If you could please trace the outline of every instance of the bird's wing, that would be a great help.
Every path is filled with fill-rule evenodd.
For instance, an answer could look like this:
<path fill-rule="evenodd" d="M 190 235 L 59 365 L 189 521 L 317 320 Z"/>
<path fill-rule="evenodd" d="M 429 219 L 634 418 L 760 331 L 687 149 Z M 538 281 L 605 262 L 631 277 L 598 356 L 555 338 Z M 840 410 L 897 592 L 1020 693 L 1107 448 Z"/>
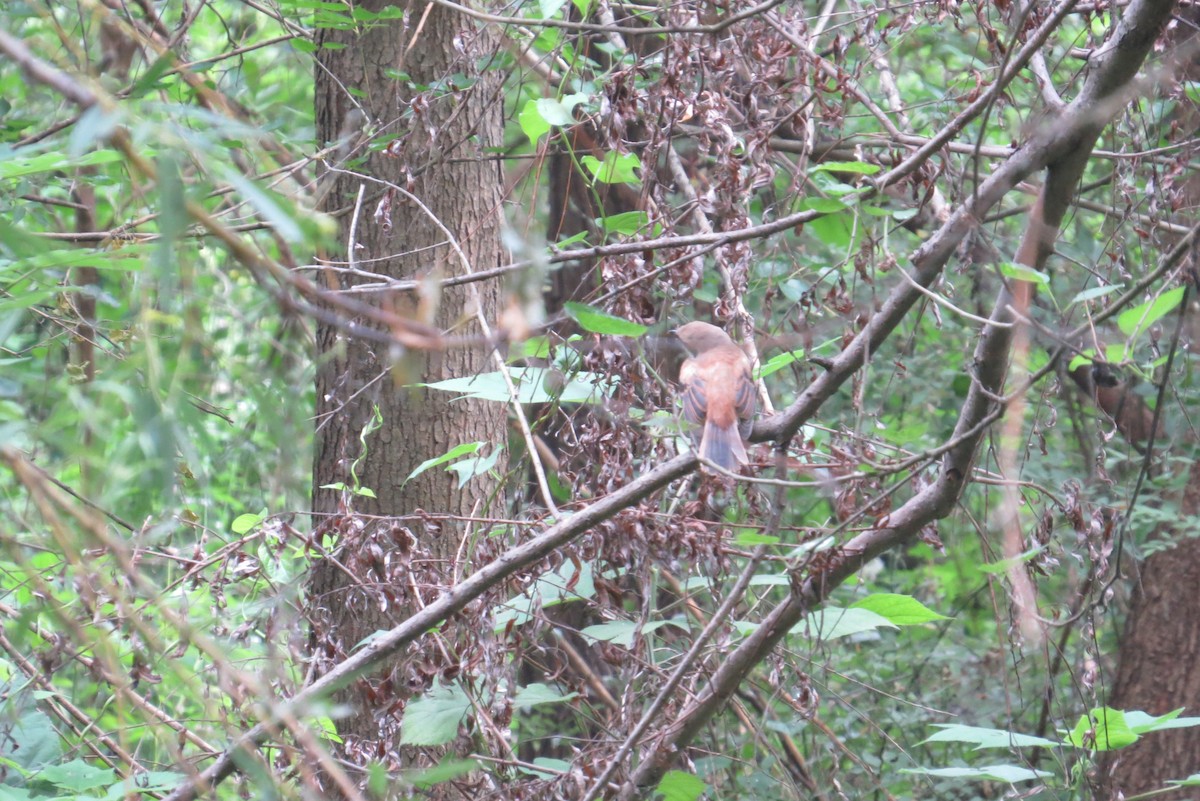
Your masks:
<path fill-rule="evenodd" d="M 683 388 L 682 396 L 684 417 L 689 422 L 696 425 L 702 424 L 705 420 L 707 411 L 707 398 L 705 382 L 700 376 L 693 360 L 689 359 L 682 365 L 680 373 L 680 382 Z"/>
<path fill-rule="evenodd" d="M 739 420 L 746 421 L 753 419 L 756 409 L 756 392 L 751 373 L 748 369 L 743 372 L 741 379 L 736 384 L 734 403 Z"/>

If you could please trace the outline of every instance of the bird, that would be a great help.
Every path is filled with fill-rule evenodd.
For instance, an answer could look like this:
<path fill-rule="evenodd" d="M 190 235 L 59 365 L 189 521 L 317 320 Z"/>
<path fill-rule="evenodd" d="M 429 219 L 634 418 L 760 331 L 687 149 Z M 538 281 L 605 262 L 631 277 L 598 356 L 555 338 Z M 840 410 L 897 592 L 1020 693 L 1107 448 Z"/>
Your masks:
<path fill-rule="evenodd" d="M 680 367 L 684 418 L 694 425 L 703 426 L 699 447 L 699 456 L 726 470 L 735 472 L 740 465 L 749 463 L 743 440 L 752 428 L 756 401 L 749 360 L 745 354 L 721 328 L 707 323 L 696 321 L 681 326 L 674 331 L 691 355 Z"/>

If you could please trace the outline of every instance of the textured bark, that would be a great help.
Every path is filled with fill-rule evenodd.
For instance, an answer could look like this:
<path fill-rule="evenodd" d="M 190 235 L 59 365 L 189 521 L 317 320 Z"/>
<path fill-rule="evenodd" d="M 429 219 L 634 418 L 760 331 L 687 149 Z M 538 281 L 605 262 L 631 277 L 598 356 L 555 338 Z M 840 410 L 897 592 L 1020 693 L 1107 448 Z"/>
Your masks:
<path fill-rule="evenodd" d="M 1141 565 L 1120 647 L 1118 673 L 1109 704 L 1122 710 L 1139 710 L 1158 715 L 1184 706 L 1187 715 L 1200 714 L 1200 624 L 1200 539 L 1164 529 L 1159 535 L 1178 539 L 1172 547 L 1153 554 Z M 1200 771 L 1200 737 L 1192 727 L 1149 734 L 1131 747 L 1106 754 L 1101 764 L 1102 798 L 1116 799 L 1162 788 L 1168 779 L 1182 779 Z M 1200 59 L 1196 47 L 1200 9 L 1183 7 L 1167 33 L 1172 48 L 1167 61 L 1179 81 L 1169 88 L 1176 99 L 1176 139 L 1190 139 L 1200 122 L 1200 107 L 1179 90 L 1179 82 L 1200 80 Z M 1194 210 L 1200 206 L 1200 177 L 1192 170 L 1184 170 L 1172 200 L 1181 220 L 1194 219 Z M 1183 521 L 1200 513 L 1200 463 L 1193 463 L 1178 510 Z M 1141 424 L 1132 431 L 1119 425 L 1122 435 L 1134 445 L 1145 446 L 1149 427 Z M 1167 801 L 1197 797 L 1195 788 L 1154 796 Z M 1188 321 L 1193 350 L 1200 313 L 1192 308 Z M 1192 143 L 1179 156 L 1181 165 L 1194 161 L 1197 148 Z"/>
<path fill-rule="evenodd" d="M 1187 714 L 1195 715 L 1200 708 L 1200 671 L 1195 670 L 1200 658 L 1200 602 L 1196 591 L 1200 584 L 1200 538 L 1183 538 L 1172 548 L 1155 553 L 1144 562 L 1121 644 L 1119 669 L 1110 705 L 1121 710 L 1138 709 L 1157 716 L 1184 706 Z M 1193 727 L 1148 734 L 1129 748 L 1113 752 L 1104 764 L 1107 789 L 1104 797 L 1117 799 L 1161 788 L 1168 779 L 1182 779 L 1200 771 L 1200 738 Z M 1200 513 L 1200 462 L 1192 466 L 1181 514 L 1186 517 Z M 1154 796 L 1169 801 L 1196 798 L 1195 788 Z"/>
<path fill-rule="evenodd" d="M 500 403 L 452 400 L 453 395 L 409 387 L 416 383 L 473 375 L 495 369 L 484 344 L 429 354 L 388 352 L 387 346 L 348 338 L 344 332 L 324 324 L 319 330 L 314 501 L 315 523 L 338 535 L 336 554 L 314 566 L 309 585 L 313 653 L 320 674 L 346 657 L 362 639 L 414 613 L 454 580 L 453 565 L 469 527 L 451 517 L 486 513 L 497 501 L 498 483 L 489 476 L 476 477 L 459 490 L 457 475 L 434 468 L 405 483 L 416 466 L 462 443 L 483 441 L 489 450 L 506 445 L 506 408 Z M 502 144 L 502 101 L 497 74 L 477 69 L 494 50 L 493 37 L 463 17 L 436 6 L 377 2 L 357 2 L 355 7 L 374 11 L 395 5 L 406 8 L 406 17 L 353 31 L 323 30 L 319 42 L 339 49 L 321 48 L 316 75 L 317 136 L 320 144 L 343 142 L 338 156 L 364 159 L 356 172 L 397 185 L 416 197 L 452 232 L 474 270 L 493 268 L 504 261 L 499 239 L 502 175 L 494 149 Z M 361 268 L 396 278 L 449 277 L 467 270 L 442 231 L 422 208 L 397 190 L 347 174 L 327 174 L 326 211 L 340 213 L 341 244 L 346 249 L 353 229 Z M 337 722 L 345 756 L 353 763 L 397 754 L 398 712 L 406 698 L 432 683 L 427 662 L 416 670 L 420 647 L 382 673 L 361 680 L 339 696 L 354 712 Z M 462 286 L 435 293 L 374 296 L 386 308 L 460 337 L 479 336 L 472 287 Z M 367 455 L 355 471 L 359 482 L 378 496 L 353 498 L 354 516 L 345 514 L 341 494 L 321 485 L 354 482 L 349 470 L 363 448 L 358 438 L 378 405 L 383 427 L 366 438 Z M 496 320 L 501 290 L 495 282 L 478 282 L 478 296 L 485 317 Z M 395 137 L 389 154 L 367 151 L 361 132 L 364 111 L 378 138 Z M 330 271 L 323 280 L 330 288 L 344 288 L 363 280 Z M 433 670 L 457 669 L 453 642 Z M 445 79 L 454 74 L 478 79 L 465 88 L 450 87 Z M 415 86 L 441 86 L 419 95 L 397 73 L 407 73 Z M 360 187 L 364 187 L 360 212 L 354 211 Z M 374 521 L 364 515 L 392 516 L 392 520 Z"/>

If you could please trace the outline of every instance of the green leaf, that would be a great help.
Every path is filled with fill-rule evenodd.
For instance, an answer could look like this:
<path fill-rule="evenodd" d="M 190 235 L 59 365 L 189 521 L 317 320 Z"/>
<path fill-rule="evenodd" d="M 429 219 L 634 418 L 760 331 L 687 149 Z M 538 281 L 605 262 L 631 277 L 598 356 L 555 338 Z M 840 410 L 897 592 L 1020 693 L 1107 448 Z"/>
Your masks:
<path fill-rule="evenodd" d="M 1099 287 L 1093 287 L 1079 292 L 1073 297 L 1068 306 L 1093 300 L 1103 297 L 1118 291 L 1125 285 L 1122 284 L 1117 284 Z"/>
<path fill-rule="evenodd" d="M 504 449 L 500 446 L 492 449 L 491 454 L 486 456 L 482 455 L 460 461 L 451 465 L 447 469 L 455 473 L 458 477 L 458 489 L 462 488 L 474 477 L 487 474 L 495 465 Z"/>
<path fill-rule="evenodd" d="M 835 214 L 844 211 L 848 208 L 847 204 L 842 201 L 835 198 L 815 197 L 810 197 L 803 200 L 801 204 L 802 209 L 810 210 L 825 214 Z"/>
<path fill-rule="evenodd" d="M 1131 338 L 1135 337 L 1145 331 L 1164 316 L 1170 313 L 1179 306 L 1184 296 L 1185 287 L 1177 287 L 1161 294 L 1152 300 L 1122 312 L 1117 319 L 1117 324 L 1121 331 Z"/>
<path fill-rule="evenodd" d="M 646 326 L 614 316 L 584 304 L 576 302 L 568 302 L 564 304 L 565 311 L 586 331 L 599 334 L 630 337 L 640 337 L 648 330 Z"/>
<path fill-rule="evenodd" d="M 979 568 L 981 572 L 993 574 L 1004 574 L 1017 565 L 1025 563 L 1031 560 L 1046 549 L 1046 545 L 1039 545 L 1019 555 L 994 562 L 981 564 Z"/>
<path fill-rule="evenodd" d="M 611 233 L 626 235 L 635 235 L 649 224 L 649 215 L 643 211 L 629 211 L 598 218 L 594 221 L 606 234 Z"/>
<path fill-rule="evenodd" d="M 426 460 L 413 470 L 405 480 L 405 484 L 432 467 L 447 463 L 467 454 L 475 453 L 486 443 L 480 442 L 473 442 L 458 445 L 440 456 Z"/>
<path fill-rule="evenodd" d="M 525 404 L 535 404 L 556 402 L 565 403 L 601 403 L 611 390 L 610 381 L 602 375 L 585 372 L 574 373 L 564 384 L 563 374 L 550 368 L 538 367 L 509 367 L 511 377 L 518 390 L 518 401 Z M 511 402 L 510 394 L 502 375 L 497 371 L 470 377 L 449 379 L 429 384 L 416 384 L 435 390 L 456 393 L 462 398 L 480 399 L 501 402 Z"/>
<path fill-rule="evenodd" d="M 262 523 L 268 515 L 267 510 L 264 510 L 256 514 L 245 513 L 240 515 L 233 520 L 230 527 L 233 532 L 238 535 L 244 535 Z"/>
<path fill-rule="evenodd" d="M 181 773 L 164 771 L 144 771 L 119 781 L 108 787 L 103 801 L 127 801 L 131 796 L 151 794 L 164 794 L 182 785 L 187 777 Z"/>
<path fill-rule="evenodd" d="M 1077 355 L 1069 362 L 1068 369 L 1069 373 L 1081 366 L 1093 363 L 1093 358 L 1095 354 L 1095 350 L 1090 348 Z"/>
<path fill-rule="evenodd" d="M 120 161 L 122 156 L 116 150 L 103 149 L 94 151 L 72 159 L 62 152 L 52 152 L 26 158 L 11 158 L 0 161 L 0 179 L 12 178 L 54 171 L 66 171 L 76 167 L 100 165 Z"/>
<path fill-rule="evenodd" d="M 1185 709 L 1181 707 L 1171 712 L 1156 717 L 1139 710 L 1125 711 L 1125 722 L 1132 731 L 1139 735 L 1147 733 L 1171 729 L 1186 728 L 1200 726 L 1200 717 L 1179 717 Z"/>
<path fill-rule="evenodd" d="M 760 365 L 757 373 L 756 378 L 764 378 L 806 357 L 806 350 L 794 350 L 775 355 L 766 362 Z"/>
<path fill-rule="evenodd" d="M 284 240 L 292 244 L 302 244 L 305 238 L 302 230 L 293 217 L 282 208 L 269 193 L 258 187 L 256 183 L 246 178 L 234 170 L 225 170 L 224 176 L 234 187 L 238 189 L 263 217 L 279 234 Z"/>
<path fill-rule="evenodd" d="M 635 639 L 640 631 L 644 634 L 648 634 L 659 628 L 668 625 L 673 625 L 685 628 L 676 622 L 664 620 L 647 622 L 644 626 L 638 621 L 617 620 L 606 623 L 589 626 L 581 630 L 580 634 L 590 639 L 608 642 L 626 648 L 632 648 Z"/>
<path fill-rule="evenodd" d="M 1002 275 L 1013 280 L 1028 282 L 1044 286 L 1048 285 L 1050 280 L 1048 275 L 1029 266 L 1013 262 L 1006 262 L 999 265 L 999 270 Z"/>
<path fill-rule="evenodd" d="M 812 174 L 823 172 L 830 172 L 853 173 L 867 175 L 872 175 L 881 171 L 881 167 L 874 164 L 859 162 L 823 162 L 808 170 Z"/>
<path fill-rule="evenodd" d="M 456 779 L 469 773 L 479 768 L 479 763 L 472 759 L 448 759 L 428 768 L 411 770 L 402 772 L 401 777 L 402 782 L 418 789 L 427 789 L 437 784 Z"/>
<path fill-rule="evenodd" d="M 1183 780 L 1168 780 L 1168 784 L 1181 787 L 1200 787 L 1200 773 L 1194 774 Z"/>
<path fill-rule="evenodd" d="M 1015 733 L 1004 730 L 952 724 L 935 724 L 936 728 L 943 729 L 924 740 L 921 744 L 936 742 L 961 742 L 974 744 L 977 750 L 992 748 L 1049 747 L 1059 746 L 1058 742 L 1035 736 Z"/>
<path fill-rule="evenodd" d="M 793 627 L 792 632 L 823 640 L 828 641 L 885 627 L 899 628 L 886 618 L 868 609 L 845 609 L 831 606 L 827 606 L 812 613 L 803 621 Z"/>
<path fill-rule="evenodd" d="M 520 689 L 512 701 L 513 705 L 522 708 L 527 708 L 538 705 L 564 702 L 578 697 L 579 693 L 573 692 L 563 695 L 550 686 L 543 683 L 533 683 Z"/>
<path fill-rule="evenodd" d="M 536 99 L 531 99 L 526 102 L 518 116 L 518 121 L 522 131 L 529 139 L 534 146 L 542 136 L 551 130 L 552 126 L 542 115 Z"/>
<path fill-rule="evenodd" d="M 571 768 L 571 764 L 565 760 L 542 757 L 533 759 L 533 765 L 545 768 L 545 770 L 540 770 L 520 764 L 516 766 L 517 771 L 523 774 L 542 778 L 551 779 L 567 774 Z"/>
<path fill-rule="evenodd" d="M 637 156 L 631 153 L 621 154 L 609 151 L 602 161 L 590 155 L 583 156 L 580 160 L 582 164 L 591 174 L 594 180 L 604 184 L 625 183 L 639 183 L 640 179 L 635 172 L 641 167 L 641 163 Z"/>
<path fill-rule="evenodd" d="M 1032 770 L 1021 766 L 1011 765 L 995 765 L 986 767 L 972 768 L 949 768 L 931 769 L 927 768 L 907 769 L 901 769 L 901 773 L 931 776 L 945 778 L 960 778 L 995 781 L 1012 784 L 1017 782 L 1051 778 L 1054 774 L 1046 771 Z"/>
<path fill-rule="evenodd" d="M 1090 750 L 1103 751 L 1115 750 L 1129 746 L 1138 740 L 1138 734 L 1131 730 L 1126 721 L 1124 712 L 1106 707 L 1096 707 L 1087 715 L 1081 717 L 1074 728 L 1066 737 L 1066 742 L 1077 747 Z"/>
<path fill-rule="evenodd" d="M 434 746 L 451 742 L 457 736 L 459 724 L 471 707 L 470 700 L 458 685 L 447 687 L 436 687 L 425 696 L 409 703 L 405 708 L 401 728 L 401 745 Z"/>
<path fill-rule="evenodd" d="M 535 101 L 537 109 L 542 119 L 552 126 L 568 126 L 575 122 L 572 112 L 573 107 L 579 103 L 579 96 L 571 96 L 564 101 L 554 98 L 542 98 Z"/>
<path fill-rule="evenodd" d="M 77 759 L 60 765 L 52 765 L 44 768 L 34 777 L 37 781 L 49 783 L 59 788 L 76 793 L 80 793 L 111 785 L 118 777 L 113 769 L 93 766 L 81 760 Z"/>
<path fill-rule="evenodd" d="M 596 592 L 591 564 L 585 561 L 578 566 L 568 560 L 551 573 L 543 574 L 528 590 L 498 606 L 492 610 L 495 633 L 501 633 L 510 625 L 521 625 L 529 621 L 537 610 L 552 607 L 568 601 L 588 599 L 594 597 Z"/>
<path fill-rule="evenodd" d="M 331 718 L 327 716 L 318 716 L 313 721 L 313 725 L 319 731 L 321 738 L 337 743 L 344 742 L 338 733 L 335 721 Z"/>
<path fill-rule="evenodd" d="M 933 611 L 911 596 L 899 594 L 880 593 L 870 595 L 852 604 L 851 609 L 864 609 L 875 613 L 898 626 L 914 625 L 937 620 L 945 620 L 949 618 Z"/>
<path fill-rule="evenodd" d="M 673 770 L 665 774 L 656 789 L 656 793 L 662 796 L 662 801 L 697 801 L 709 786 L 695 775 L 681 771 Z"/>
<path fill-rule="evenodd" d="M 740 529 L 735 538 L 735 543 L 740 546 L 747 547 L 776 544 L 781 541 L 779 537 L 765 534 L 758 530 L 752 529 Z"/>

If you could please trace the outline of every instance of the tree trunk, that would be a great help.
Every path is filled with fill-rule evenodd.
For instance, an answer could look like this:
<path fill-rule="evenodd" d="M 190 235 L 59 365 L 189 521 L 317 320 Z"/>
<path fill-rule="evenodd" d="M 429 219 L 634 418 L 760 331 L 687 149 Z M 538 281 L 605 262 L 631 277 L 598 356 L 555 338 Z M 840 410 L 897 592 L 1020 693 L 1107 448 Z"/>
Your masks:
<path fill-rule="evenodd" d="M 1173 547 L 1154 553 L 1142 564 L 1121 644 L 1119 667 L 1110 706 L 1124 710 L 1140 710 L 1157 716 L 1185 706 L 1188 716 L 1200 712 L 1200 633 L 1200 539 L 1181 535 Z M 1200 771 L 1200 738 L 1193 727 L 1150 733 L 1128 748 L 1109 753 L 1103 764 L 1107 798 L 1116 799 L 1162 788 L 1168 779 L 1183 779 Z M 1192 465 L 1180 513 L 1184 519 L 1200 513 L 1200 461 Z M 1194 789 L 1154 796 L 1165 801 L 1179 801 L 1197 796 Z"/>
<path fill-rule="evenodd" d="M 460 576 L 464 541 L 478 532 L 461 518 L 484 515 L 499 499 L 503 457 L 491 473 L 472 478 L 460 490 L 457 476 L 438 467 L 405 481 L 420 463 L 464 443 L 483 441 L 486 454 L 506 445 L 506 409 L 502 403 L 456 400 L 449 394 L 411 387 L 415 384 L 489 371 L 490 351 L 474 318 L 476 298 L 485 317 L 496 320 L 500 291 L 494 281 L 436 290 L 437 279 L 465 273 L 468 269 L 432 216 L 450 231 L 474 272 L 503 264 L 500 231 L 502 171 L 495 154 L 502 142 L 502 96 L 497 73 L 478 69 L 495 50 L 493 36 L 461 16 L 430 4 L 395 4 L 377 1 L 354 4 L 367 12 L 403 7 L 405 18 L 361 25 L 359 30 L 321 30 L 316 83 L 317 142 L 340 145 L 326 165 L 351 172 L 326 171 L 325 211 L 338 214 L 343 255 L 337 263 L 399 279 L 427 278 L 434 290 L 358 296 L 409 319 L 419 319 L 458 340 L 475 337 L 476 344 L 432 352 L 404 352 L 397 346 L 352 337 L 333 325 L 320 325 L 313 502 L 316 530 L 337 536 L 335 553 L 314 566 L 309 584 L 313 655 L 319 673 L 346 657 L 364 638 L 410 615 Z M 353 711 L 337 722 L 344 757 L 357 766 L 379 759 L 391 768 L 397 757 L 399 719 L 405 700 L 458 671 L 485 635 L 477 626 L 461 640 L 443 631 L 436 645 L 419 646 L 383 673 L 359 680 L 338 699 Z M 333 290 L 376 281 L 330 268 L 323 283 Z M 321 488 L 334 482 L 370 488 L 374 498 Z M 369 435 L 360 443 L 377 405 L 383 426 Z M 388 152 L 367 149 L 364 129 L 375 144 L 390 141 Z"/>
<path fill-rule="evenodd" d="M 1181 526 L 1179 531 L 1163 530 L 1159 535 L 1175 538 L 1174 546 L 1148 556 L 1140 570 L 1120 647 L 1118 673 L 1109 706 L 1124 710 L 1140 710 L 1156 716 L 1184 706 L 1187 715 L 1200 715 L 1200 624 L 1200 541 Z M 1101 764 L 1103 797 L 1115 799 L 1162 788 L 1168 779 L 1182 779 L 1200 771 L 1200 739 L 1195 728 L 1180 728 L 1149 734 L 1129 748 L 1107 753 Z M 1180 8 L 1180 18 L 1168 30 L 1168 59 L 1178 62 L 1178 82 L 1166 87 L 1177 103 L 1173 128 L 1178 138 L 1190 137 L 1200 123 L 1200 107 L 1179 88 L 1200 79 L 1200 61 L 1194 55 L 1200 11 L 1194 8 Z M 1200 206 L 1200 174 L 1183 168 L 1172 187 L 1181 220 Z M 1200 463 L 1193 462 L 1179 508 L 1180 519 L 1185 521 L 1200 513 Z M 1196 343 L 1200 314 L 1194 306 L 1188 313 L 1189 339 Z M 1163 801 L 1177 801 L 1198 796 L 1194 788 L 1156 796 Z M 1193 163 L 1197 148 L 1187 143 L 1178 157 L 1181 165 Z M 1140 437 L 1118 425 L 1124 437 L 1138 443 Z M 1161 439 L 1152 447 L 1166 447 Z M 1193 254 L 1192 275 L 1197 269 Z M 1152 417 L 1147 409 L 1142 419 Z M 1191 295 L 1195 305 L 1195 286 Z"/>

